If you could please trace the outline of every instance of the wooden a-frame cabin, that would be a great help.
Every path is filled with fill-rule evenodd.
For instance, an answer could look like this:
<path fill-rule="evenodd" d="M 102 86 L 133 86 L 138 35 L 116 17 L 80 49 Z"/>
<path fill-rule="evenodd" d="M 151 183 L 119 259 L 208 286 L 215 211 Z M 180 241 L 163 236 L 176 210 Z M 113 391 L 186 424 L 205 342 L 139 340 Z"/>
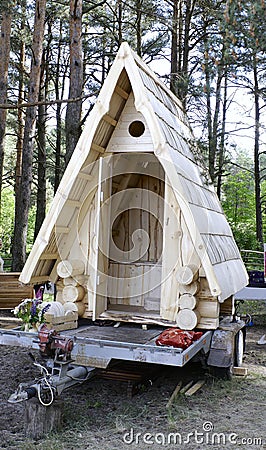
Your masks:
<path fill-rule="evenodd" d="M 40 283 L 49 280 L 57 285 L 57 301 L 78 303 L 80 316 L 87 318 L 173 325 L 186 329 L 218 327 L 221 313 L 232 314 L 234 294 L 247 284 L 247 274 L 231 231 L 213 187 L 209 182 L 191 131 L 180 102 L 132 50 L 126 42 L 120 48 L 96 102 L 86 122 L 85 127 L 20 277 L 22 283 Z"/>

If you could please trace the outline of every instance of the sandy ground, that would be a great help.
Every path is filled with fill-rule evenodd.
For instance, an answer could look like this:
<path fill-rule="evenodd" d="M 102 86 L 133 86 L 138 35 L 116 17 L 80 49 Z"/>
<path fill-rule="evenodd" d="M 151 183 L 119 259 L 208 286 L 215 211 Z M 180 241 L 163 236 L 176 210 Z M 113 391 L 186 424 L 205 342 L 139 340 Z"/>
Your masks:
<path fill-rule="evenodd" d="M 7 402 L 8 397 L 16 388 L 20 382 L 32 379 L 38 375 L 38 370 L 34 367 L 26 349 L 1 346 L 0 359 L 0 430 L 1 440 L 0 449 L 25 450 L 37 449 L 50 450 L 103 449 L 107 450 L 130 449 L 187 449 L 191 450 L 216 449 L 266 449 L 266 345 L 262 346 L 257 345 L 257 341 L 266 331 L 265 326 L 257 325 L 247 328 L 247 345 L 243 365 L 248 368 L 248 375 L 244 377 L 233 377 L 232 381 L 216 380 L 196 363 L 187 365 L 185 369 L 159 367 L 152 382 L 145 385 L 131 399 L 128 395 L 127 382 L 123 381 L 105 380 L 96 378 L 87 383 L 62 393 L 63 407 L 63 426 L 61 430 L 36 441 L 25 437 L 24 403 L 13 405 Z M 206 383 L 198 392 L 189 398 L 179 394 L 169 410 L 165 407 L 179 380 L 185 383 L 190 380 L 195 380 L 206 377 Z"/>

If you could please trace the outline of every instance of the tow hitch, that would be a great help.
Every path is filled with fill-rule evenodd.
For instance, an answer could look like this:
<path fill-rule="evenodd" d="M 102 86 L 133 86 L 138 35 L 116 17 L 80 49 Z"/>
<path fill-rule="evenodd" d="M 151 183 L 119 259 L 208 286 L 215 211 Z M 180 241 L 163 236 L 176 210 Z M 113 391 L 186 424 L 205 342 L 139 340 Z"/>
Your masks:
<path fill-rule="evenodd" d="M 18 388 L 8 399 L 8 403 L 16 403 L 24 401 L 36 396 L 43 406 L 49 406 L 53 403 L 54 399 L 60 395 L 62 391 L 76 384 L 85 382 L 90 378 L 95 375 L 96 369 L 91 367 L 78 366 L 74 366 L 71 358 L 71 354 L 74 344 L 73 340 L 62 336 L 54 330 L 49 330 L 46 324 L 42 324 L 39 328 L 38 333 L 38 342 L 40 353 L 44 361 L 43 364 L 37 361 L 35 357 L 30 352 L 29 355 L 33 360 L 33 364 L 40 369 L 41 375 L 39 378 L 27 383 L 20 383 Z"/>

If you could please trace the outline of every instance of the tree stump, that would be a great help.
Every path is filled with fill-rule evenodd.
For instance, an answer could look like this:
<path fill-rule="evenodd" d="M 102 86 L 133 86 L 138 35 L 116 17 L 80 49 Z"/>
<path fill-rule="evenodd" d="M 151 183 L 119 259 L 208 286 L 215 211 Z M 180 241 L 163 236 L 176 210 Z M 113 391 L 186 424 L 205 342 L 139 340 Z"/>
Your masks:
<path fill-rule="evenodd" d="M 62 407 L 63 403 L 62 400 L 55 400 L 50 406 L 46 407 L 41 404 L 37 398 L 32 398 L 25 403 L 25 433 L 27 437 L 34 439 L 39 439 L 50 432 L 56 430 L 56 431 L 60 429 L 62 425 Z"/>

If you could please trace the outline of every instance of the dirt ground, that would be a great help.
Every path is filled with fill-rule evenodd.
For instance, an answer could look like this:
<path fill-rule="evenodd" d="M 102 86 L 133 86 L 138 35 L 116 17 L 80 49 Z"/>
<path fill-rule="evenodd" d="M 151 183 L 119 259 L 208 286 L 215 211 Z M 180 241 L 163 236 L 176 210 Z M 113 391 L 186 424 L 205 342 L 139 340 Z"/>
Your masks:
<path fill-rule="evenodd" d="M 52 433 L 37 441 L 27 438 L 25 434 L 24 412 L 25 404 L 21 403 L 14 405 L 7 402 L 8 397 L 16 388 L 21 381 L 26 381 L 38 376 L 38 370 L 33 366 L 26 349 L 1 346 L 0 359 L 0 434 L 1 438 L 0 449 L 21 450 L 39 449 L 44 450 L 72 450 L 103 449 L 107 450 L 134 449 L 187 449 L 191 450 L 240 448 L 247 449 L 266 449 L 266 345 L 262 346 L 257 345 L 257 341 L 266 331 L 265 325 L 255 325 L 247 328 L 247 344 L 244 359 L 244 366 L 248 368 L 248 375 L 244 377 L 234 376 L 230 382 L 215 379 L 197 364 L 188 364 L 185 369 L 160 367 L 153 381 L 142 388 L 131 399 L 128 395 L 127 382 L 102 379 L 96 378 L 82 385 L 71 389 L 62 394 L 63 406 L 63 425 L 60 431 Z M 205 378 L 206 382 L 202 388 L 190 398 L 179 393 L 170 409 L 165 407 L 179 380 L 187 381 Z"/>

